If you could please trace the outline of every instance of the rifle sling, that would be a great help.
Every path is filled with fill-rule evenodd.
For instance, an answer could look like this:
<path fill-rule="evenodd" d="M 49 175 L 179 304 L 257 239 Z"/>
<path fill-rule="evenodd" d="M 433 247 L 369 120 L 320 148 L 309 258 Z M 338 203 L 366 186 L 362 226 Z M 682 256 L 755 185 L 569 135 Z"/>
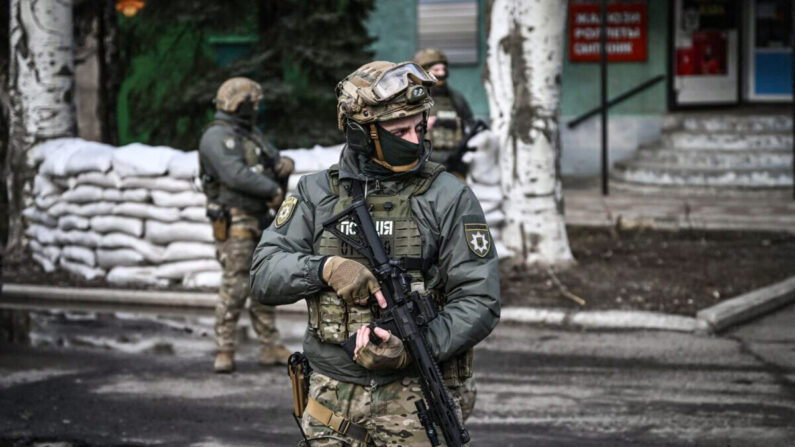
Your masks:
<path fill-rule="evenodd" d="M 370 443 L 371 439 L 370 435 L 364 427 L 351 421 L 344 417 L 337 414 L 311 397 L 309 397 L 304 413 L 309 415 L 316 420 L 326 426 L 343 435 L 357 440 L 367 445 Z"/>

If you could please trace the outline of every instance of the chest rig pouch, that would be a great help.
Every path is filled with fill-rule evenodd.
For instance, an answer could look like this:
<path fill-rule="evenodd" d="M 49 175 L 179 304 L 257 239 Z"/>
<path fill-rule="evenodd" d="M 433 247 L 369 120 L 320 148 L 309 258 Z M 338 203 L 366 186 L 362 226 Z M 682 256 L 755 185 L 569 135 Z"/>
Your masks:
<path fill-rule="evenodd" d="M 402 263 L 412 280 L 411 290 L 431 294 L 438 311 L 444 307 L 444 298 L 439 290 L 426 291 L 423 274 L 436 260 L 423 258 L 421 232 L 411 209 L 410 200 L 412 196 L 424 193 L 443 169 L 441 165 L 426 163 L 427 167 L 421 175 L 394 194 L 369 193 L 366 199 L 378 233 L 389 256 Z M 309 315 L 309 326 L 321 342 L 339 344 L 344 342 L 362 326 L 373 322 L 378 308 L 345 303 L 333 290 L 325 290 L 307 300 Z M 464 379 L 471 377 L 472 351 L 469 351 L 441 364 L 440 368 L 446 385 L 452 387 L 460 386 Z M 357 261 L 371 268 L 368 260 L 329 232 L 323 231 L 320 240 L 318 254 L 332 256 L 340 256 Z M 353 200 L 344 183 L 340 185 L 337 170 L 333 166 L 330 170 L 331 189 L 339 198 L 331 214 L 339 213 L 350 205 Z M 338 229 L 345 234 L 355 234 L 356 227 L 344 221 Z"/>
<path fill-rule="evenodd" d="M 463 126 L 462 121 L 457 112 L 450 96 L 446 95 L 433 96 L 435 104 L 431 114 L 436 117 L 436 121 L 430 133 L 433 144 L 434 150 L 443 151 L 447 151 L 455 149 L 460 141 L 463 137 Z"/>

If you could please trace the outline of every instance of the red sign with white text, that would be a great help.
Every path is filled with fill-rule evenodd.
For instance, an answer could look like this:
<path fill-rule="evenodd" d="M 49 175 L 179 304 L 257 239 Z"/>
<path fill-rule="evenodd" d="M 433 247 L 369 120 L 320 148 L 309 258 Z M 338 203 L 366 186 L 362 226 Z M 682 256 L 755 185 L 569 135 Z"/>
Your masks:
<path fill-rule="evenodd" d="M 647 53 L 647 7 L 645 2 L 629 3 L 607 3 L 607 54 L 609 62 L 641 62 L 646 61 Z M 572 62 L 598 62 L 600 58 L 600 5 L 596 3 L 579 3 L 571 2 L 569 13 L 569 57 Z"/>

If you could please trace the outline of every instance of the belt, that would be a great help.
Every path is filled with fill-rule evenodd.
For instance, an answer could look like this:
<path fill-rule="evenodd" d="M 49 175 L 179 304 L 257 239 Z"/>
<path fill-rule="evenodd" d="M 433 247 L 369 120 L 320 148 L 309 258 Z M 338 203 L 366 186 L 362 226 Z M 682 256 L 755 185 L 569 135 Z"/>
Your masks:
<path fill-rule="evenodd" d="M 255 230 L 249 228 L 239 227 L 231 227 L 228 233 L 230 237 L 235 237 L 249 239 L 257 239 L 258 237 L 256 234 Z"/>
<path fill-rule="evenodd" d="M 309 397 L 304 413 L 308 414 L 318 421 L 337 432 L 341 434 L 352 438 L 364 443 L 366 445 L 371 442 L 371 438 L 366 429 L 362 426 L 352 422 L 348 419 L 337 414 L 311 397 Z"/>

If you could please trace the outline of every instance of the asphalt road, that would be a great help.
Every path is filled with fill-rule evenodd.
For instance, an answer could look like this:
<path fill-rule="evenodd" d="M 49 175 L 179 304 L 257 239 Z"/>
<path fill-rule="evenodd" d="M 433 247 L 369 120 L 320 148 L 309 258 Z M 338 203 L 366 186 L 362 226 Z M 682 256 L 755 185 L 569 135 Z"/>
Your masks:
<path fill-rule="evenodd" d="M 475 446 L 795 446 L 795 305 L 767 317 L 715 337 L 663 332 L 575 332 L 503 324 L 476 350 L 476 371 L 480 396 L 468 424 Z M 153 445 L 198 446 L 295 446 L 299 435 L 290 412 L 289 384 L 283 367 L 262 368 L 256 364 L 256 343 L 249 337 L 242 342 L 236 374 L 225 376 L 211 374 L 212 341 L 211 316 L 160 317 L 148 315 L 35 312 L 30 346 L 0 345 L 0 447 L 53 442 L 90 446 Z M 300 314 L 280 318 L 281 331 L 289 346 L 297 349 L 304 324 Z"/>

